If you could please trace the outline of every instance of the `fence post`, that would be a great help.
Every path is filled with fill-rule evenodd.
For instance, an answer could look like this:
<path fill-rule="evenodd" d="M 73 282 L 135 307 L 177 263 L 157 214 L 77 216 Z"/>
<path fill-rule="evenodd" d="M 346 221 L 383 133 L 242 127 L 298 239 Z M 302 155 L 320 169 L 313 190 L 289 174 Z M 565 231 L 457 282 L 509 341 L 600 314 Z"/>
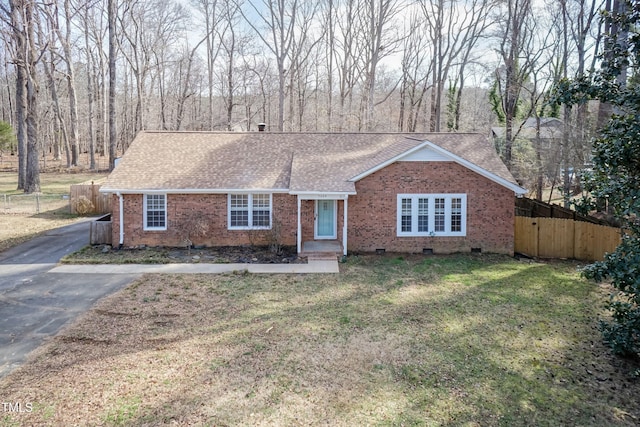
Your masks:
<path fill-rule="evenodd" d="M 36 202 L 36 214 L 39 214 L 40 212 L 40 202 L 39 193 L 37 193 L 35 194 Z"/>
<path fill-rule="evenodd" d="M 96 213 L 97 209 L 96 192 L 96 188 L 94 184 L 94 181 L 91 181 L 91 202 L 94 207 L 93 212 L 94 213 Z"/>

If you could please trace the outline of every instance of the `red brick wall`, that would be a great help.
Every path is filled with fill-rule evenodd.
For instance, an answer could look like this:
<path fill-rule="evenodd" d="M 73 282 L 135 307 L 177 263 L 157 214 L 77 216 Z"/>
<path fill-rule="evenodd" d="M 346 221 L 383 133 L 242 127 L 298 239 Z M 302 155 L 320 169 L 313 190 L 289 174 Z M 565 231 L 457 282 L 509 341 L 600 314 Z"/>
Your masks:
<path fill-rule="evenodd" d="M 349 250 L 374 251 L 379 248 L 394 252 L 412 252 L 421 253 L 424 248 L 432 248 L 435 253 L 467 252 L 474 248 L 479 248 L 484 252 L 490 252 L 512 254 L 514 241 L 514 192 L 476 173 L 453 162 L 403 162 L 392 164 L 356 183 L 357 195 L 349 198 L 348 203 L 349 220 L 348 242 Z M 467 235 L 463 237 L 397 237 L 396 227 L 397 221 L 397 197 L 398 193 L 467 193 Z"/>
<path fill-rule="evenodd" d="M 484 252 L 513 254 L 514 234 L 514 196 L 513 192 L 453 162 L 404 162 L 392 164 L 356 183 L 357 195 L 348 197 L 348 251 L 372 252 L 379 248 L 392 252 L 422 252 L 423 248 L 431 248 L 437 253 L 468 252 L 473 248 L 479 248 Z M 210 227 L 205 236 L 190 237 L 194 244 L 213 246 L 267 244 L 270 231 L 227 230 L 227 195 L 179 195 L 169 194 L 167 198 L 168 226 L 167 231 L 143 231 L 143 195 L 124 195 L 125 227 L 124 245 L 178 246 L 185 237 L 180 224 L 194 215 L 201 215 Z M 467 235 L 463 237 L 396 237 L 397 193 L 467 193 Z M 295 196 L 283 194 L 273 194 L 273 219 L 281 224 L 280 241 L 286 245 L 296 245 L 297 221 L 297 200 Z M 309 241 L 314 239 L 314 201 L 304 199 L 301 203 L 302 241 Z M 119 242 L 118 197 L 113 195 L 113 242 Z M 342 241 L 344 201 L 339 201 L 337 210 L 338 226 L 338 240 Z"/>
<path fill-rule="evenodd" d="M 125 194 L 124 198 L 125 226 L 124 246 L 146 245 L 151 246 L 179 246 L 186 236 L 184 224 L 190 220 L 201 219 L 207 224 L 208 228 L 205 235 L 189 237 L 195 245 L 217 246 L 246 245 L 252 244 L 265 245 L 269 243 L 271 230 L 228 230 L 227 205 L 227 194 L 167 194 L 167 213 L 168 225 L 166 231 L 143 231 L 143 196 L 136 194 Z M 297 206 L 295 197 L 284 194 L 273 194 L 273 222 L 280 222 L 280 241 L 286 245 L 296 245 Z M 119 206 L 118 197 L 114 195 L 112 220 L 113 228 L 113 242 L 119 242 Z"/>

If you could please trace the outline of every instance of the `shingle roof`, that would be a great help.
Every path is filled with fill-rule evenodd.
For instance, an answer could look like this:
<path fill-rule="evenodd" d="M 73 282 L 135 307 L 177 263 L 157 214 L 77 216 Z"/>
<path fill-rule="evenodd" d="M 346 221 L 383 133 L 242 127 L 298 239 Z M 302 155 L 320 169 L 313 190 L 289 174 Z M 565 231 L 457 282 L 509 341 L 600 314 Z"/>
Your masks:
<path fill-rule="evenodd" d="M 499 158 L 487 138 L 478 134 L 452 133 L 410 134 L 390 133 L 285 133 L 263 132 L 244 133 L 220 132 L 167 132 L 145 131 L 138 135 L 103 185 L 101 191 L 113 192 L 120 191 L 125 192 L 162 190 L 171 191 L 186 190 L 191 191 L 260 190 L 296 192 L 323 192 L 354 193 L 355 187 L 351 179 L 423 145 L 427 141 L 516 186 L 516 181 Z"/>
<path fill-rule="evenodd" d="M 540 120 L 540 138 L 545 139 L 558 139 L 562 137 L 563 130 L 562 128 L 563 122 L 557 118 L 549 117 L 542 117 Z M 536 126 L 537 118 L 531 117 L 517 125 L 514 125 L 514 133 L 521 126 L 518 137 L 530 139 L 536 138 Z M 491 129 L 495 138 L 504 138 L 506 134 L 506 131 L 504 127 L 492 127 Z"/>

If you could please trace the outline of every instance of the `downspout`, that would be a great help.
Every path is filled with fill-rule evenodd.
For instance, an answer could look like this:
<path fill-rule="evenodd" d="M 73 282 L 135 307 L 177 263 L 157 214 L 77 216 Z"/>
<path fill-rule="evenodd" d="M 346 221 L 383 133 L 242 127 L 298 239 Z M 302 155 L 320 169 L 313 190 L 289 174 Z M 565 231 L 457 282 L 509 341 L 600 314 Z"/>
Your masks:
<path fill-rule="evenodd" d="M 297 237 L 297 252 L 299 255 L 302 251 L 302 239 L 301 218 L 301 201 L 299 193 L 297 196 Z"/>
<path fill-rule="evenodd" d="M 119 198 L 119 249 L 122 248 L 124 241 L 124 219 L 123 204 L 124 206 L 123 195 L 119 192 L 118 191 L 117 195 Z"/>

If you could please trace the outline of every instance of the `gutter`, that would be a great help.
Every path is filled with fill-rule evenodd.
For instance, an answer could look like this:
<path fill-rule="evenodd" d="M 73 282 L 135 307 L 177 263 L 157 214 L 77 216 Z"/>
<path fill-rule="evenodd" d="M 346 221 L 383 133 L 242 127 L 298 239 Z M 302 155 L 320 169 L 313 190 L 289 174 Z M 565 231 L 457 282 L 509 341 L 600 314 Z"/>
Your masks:
<path fill-rule="evenodd" d="M 115 194 L 119 197 L 119 247 L 120 249 L 123 245 L 124 241 L 124 219 L 123 204 L 124 206 L 123 195 L 119 192 Z"/>

